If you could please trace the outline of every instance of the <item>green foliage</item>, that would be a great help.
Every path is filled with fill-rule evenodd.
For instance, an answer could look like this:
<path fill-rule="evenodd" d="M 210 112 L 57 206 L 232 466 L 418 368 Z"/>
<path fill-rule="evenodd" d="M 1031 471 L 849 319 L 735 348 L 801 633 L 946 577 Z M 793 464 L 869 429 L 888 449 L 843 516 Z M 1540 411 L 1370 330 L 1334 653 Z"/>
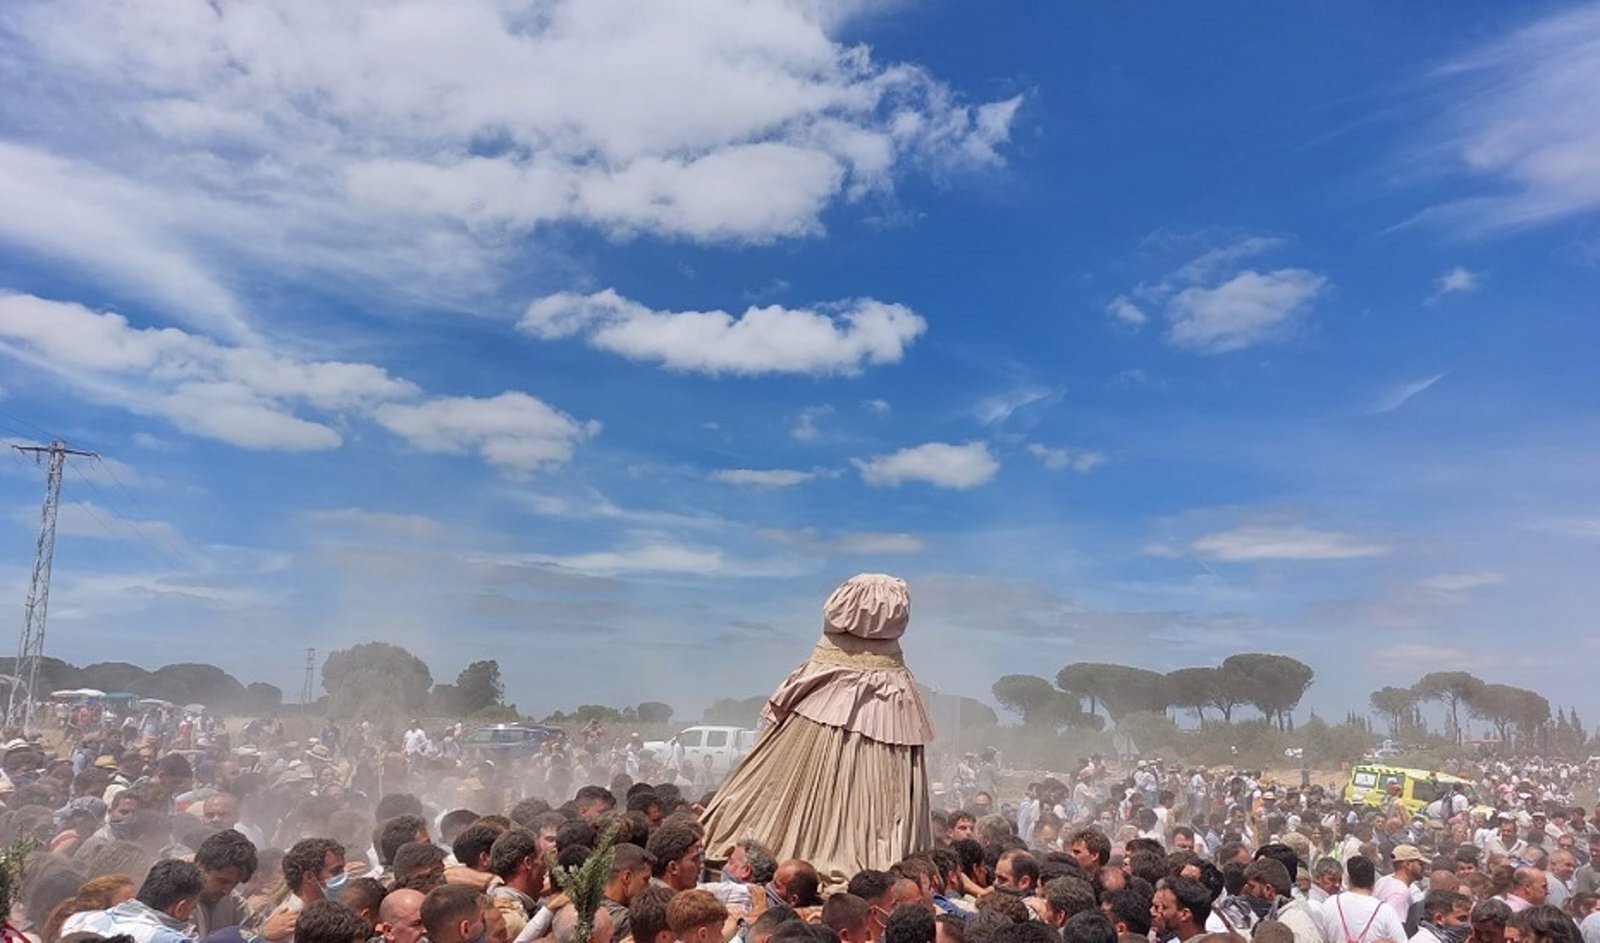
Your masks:
<path fill-rule="evenodd" d="M 460 672 L 455 683 L 458 701 L 458 713 L 471 714 L 499 704 L 503 700 L 504 688 L 498 663 L 494 660 L 479 660 L 470 664 Z"/>
<path fill-rule="evenodd" d="M 1447 707 L 1449 719 L 1449 731 L 1459 745 L 1462 739 L 1459 711 L 1461 707 L 1470 703 L 1482 690 L 1484 682 L 1465 671 L 1431 672 L 1421 678 L 1413 688 L 1422 700 L 1438 701 Z"/>
<path fill-rule="evenodd" d="M 1533 691 L 1508 685 L 1488 683 L 1476 689 L 1466 703 L 1473 716 L 1492 723 L 1502 744 L 1510 746 L 1510 729 L 1515 726 L 1524 747 L 1535 748 L 1540 730 L 1550 719 L 1549 702 L 1542 696 Z"/>
<path fill-rule="evenodd" d="M 1270 721 L 1275 721 L 1281 730 L 1293 729 L 1290 717 L 1314 679 L 1314 671 L 1307 665 L 1289 656 L 1264 653 L 1242 653 L 1229 656 L 1222 664 L 1222 672 L 1233 676 L 1248 694 L 1246 700 L 1260 711 Z"/>
<path fill-rule="evenodd" d="M 1053 706 L 1056 702 L 1059 692 L 1044 678 L 1032 675 L 1013 674 L 1002 676 L 993 684 L 991 691 L 997 702 L 1006 709 L 1020 716 L 1025 727 L 1050 722 L 1054 716 Z"/>
<path fill-rule="evenodd" d="M 1369 701 L 1373 711 L 1383 716 L 1389 723 L 1391 736 L 1399 738 L 1406 718 L 1416 706 L 1420 697 L 1414 688 L 1403 688 L 1388 686 L 1371 693 Z"/>
<path fill-rule="evenodd" d="M 16 839 L 0 853 L 0 920 L 7 920 L 13 906 L 22 896 L 24 880 L 24 867 L 30 854 L 38 847 L 38 843 L 31 838 L 24 836 Z"/>
<path fill-rule="evenodd" d="M 602 836 L 593 852 L 581 865 L 574 867 L 552 865 L 551 870 L 555 882 L 570 899 L 577 912 L 578 918 L 574 939 L 586 943 L 593 933 L 594 917 L 604 898 L 605 885 L 610 878 L 615 854 L 613 844 L 619 826 L 613 825 Z"/>
<path fill-rule="evenodd" d="M 1097 713 L 1097 707 L 1102 705 L 1114 723 L 1130 713 L 1141 711 L 1163 712 L 1168 706 L 1164 675 L 1159 673 L 1129 666 L 1104 663 L 1074 663 L 1063 667 L 1056 677 L 1057 686 L 1066 693 L 1089 701 L 1089 714 Z"/>
<path fill-rule="evenodd" d="M 635 712 L 637 721 L 644 724 L 665 724 L 669 723 L 674 712 L 672 707 L 666 703 L 654 701 L 644 701 L 637 705 Z"/>
<path fill-rule="evenodd" d="M 721 698 L 712 703 L 703 713 L 701 723 L 709 725 L 733 725 L 745 727 L 755 727 L 767 699 L 763 694 L 742 699 Z"/>
<path fill-rule="evenodd" d="M 387 714 L 415 712 L 426 705 L 433 679 L 427 665 L 404 648 L 384 642 L 368 642 L 330 653 L 322 668 L 322 686 L 329 692 L 328 713 L 339 718 L 383 716 Z"/>
<path fill-rule="evenodd" d="M 1179 668 L 1166 674 L 1165 683 L 1171 706 L 1188 708 L 1204 727 L 1205 721 L 1204 708 L 1213 704 L 1213 697 L 1220 683 L 1220 669 L 1207 667 Z"/>

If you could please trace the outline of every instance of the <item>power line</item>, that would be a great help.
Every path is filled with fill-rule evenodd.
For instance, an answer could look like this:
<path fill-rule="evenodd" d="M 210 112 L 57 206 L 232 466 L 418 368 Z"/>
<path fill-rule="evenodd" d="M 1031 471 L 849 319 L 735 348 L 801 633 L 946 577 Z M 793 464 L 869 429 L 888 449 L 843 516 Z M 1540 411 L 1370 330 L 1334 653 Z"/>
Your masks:
<path fill-rule="evenodd" d="M 74 475 L 102 502 L 102 506 L 115 517 L 134 538 L 135 542 L 144 542 L 160 557 L 163 564 L 175 570 L 184 569 L 184 565 L 176 557 L 168 555 L 161 542 L 140 528 L 139 524 L 121 513 L 110 501 L 108 497 L 91 479 L 75 466 L 69 466 Z M 87 504 L 78 505 L 88 514 L 95 516 Z M 184 555 L 180 548 L 178 556 Z"/>

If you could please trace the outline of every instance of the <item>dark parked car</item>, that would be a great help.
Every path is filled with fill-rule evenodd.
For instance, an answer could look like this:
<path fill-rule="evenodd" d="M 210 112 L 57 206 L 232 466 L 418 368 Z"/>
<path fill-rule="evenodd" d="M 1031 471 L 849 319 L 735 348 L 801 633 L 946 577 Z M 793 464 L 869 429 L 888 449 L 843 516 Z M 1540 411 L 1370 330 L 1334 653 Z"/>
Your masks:
<path fill-rule="evenodd" d="M 466 735 L 464 746 L 465 753 L 475 758 L 496 760 L 520 758 L 537 754 L 545 742 L 560 732 L 555 728 L 541 725 L 495 724 L 476 728 Z"/>

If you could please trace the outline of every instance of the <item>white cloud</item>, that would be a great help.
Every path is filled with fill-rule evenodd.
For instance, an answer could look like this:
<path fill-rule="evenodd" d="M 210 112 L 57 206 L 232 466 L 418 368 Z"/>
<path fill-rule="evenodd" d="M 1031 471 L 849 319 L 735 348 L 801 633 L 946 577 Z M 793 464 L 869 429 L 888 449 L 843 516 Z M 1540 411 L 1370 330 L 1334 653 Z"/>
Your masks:
<path fill-rule="evenodd" d="M 1027 446 L 1027 451 L 1039 459 L 1048 470 L 1057 471 L 1070 469 L 1080 473 L 1087 473 L 1107 462 L 1107 457 L 1102 453 L 1090 450 L 1048 447 L 1037 443 L 1032 443 Z"/>
<path fill-rule="evenodd" d="M 888 416 L 892 414 L 892 406 L 888 401 L 881 399 L 867 399 L 862 402 L 863 408 L 877 416 L 884 417 Z"/>
<path fill-rule="evenodd" d="M 811 481 L 817 476 L 813 471 L 782 469 L 723 469 L 712 472 L 711 480 L 738 486 L 774 489 L 792 487 Z"/>
<path fill-rule="evenodd" d="M 817 424 L 819 419 L 832 413 L 834 409 L 828 405 L 820 405 L 805 408 L 800 413 L 794 425 L 790 431 L 791 436 L 799 441 L 810 442 L 817 440 L 821 434 L 821 430 Z"/>
<path fill-rule="evenodd" d="M 1149 317 L 1133 302 L 1124 295 L 1118 295 L 1107 307 L 1106 311 L 1119 321 L 1133 327 L 1138 327 L 1144 325 Z"/>
<path fill-rule="evenodd" d="M 1504 575 L 1494 572 L 1471 572 L 1467 573 L 1441 574 L 1420 580 L 1417 585 L 1422 589 L 1443 594 L 1457 594 L 1473 589 L 1496 585 L 1504 582 Z"/>
<path fill-rule="evenodd" d="M 442 522 L 424 515 L 374 511 L 350 507 L 330 510 L 308 512 L 302 516 L 313 524 L 333 526 L 368 532 L 382 536 L 414 540 L 436 540 L 448 531 Z"/>
<path fill-rule="evenodd" d="M 1448 374 L 1440 373 L 1433 376 L 1399 384 L 1384 392 L 1368 410 L 1368 414 L 1380 414 L 1392 412 L 1398 409 L 1414 397 L 1429 389 Z"/>
<path fill-rule="evenodd" d="M 879 487 L 894 487 L 906 482 L 923 482 L 939 487 L 960 490 L 968 489 L 988 483 L 998 472 L 1000 465 L 986 443 L 976 441 L 960 445 L 944 443 L 929 443 L 866 459 L 852 459 L 866 484 Z"/>
<path fill-rule="evenodd" d="M 1457 266 L 1448 271 L 1436 280 L 1436 289 L 1429 301 L 1435 301 L 1445 295 L 1455 293 L 1471 293 L 1477 291 L 1481 286 L 1482 274 L 1473 272 L 1463 267 Z"/>
<path fill-rule="evenodd" d="M 1063 395 L 1063 391 L 1034 387 L 1024 387 L 987 397 L 979 402 L 973 410 L 978 421 L 987 426 L 1003 424 L 1019 411 L 1036 404 L 1053 404 L 1059 401 Z"/>
<path fill-rule="evenodd" d="M 1165 338 L 1172 345 L 1205 353 L 1225 353 L 1285 336 L 1294 318 L 1306 311 L 1329 284 L 1325 277 L 1305 269 L 1285 268 L 1264 272 L 1238 268 L 1241 262 L 1284 247 L 1289 243 L 1281 237 L 1232 235 L 1220 244 L 1211 246 L 1163 277 L 1136 285 L 1129 293 L 1117 296 L 1106 308 L 1114 319 L 1137 328 L 1150 319 L 1150 311 L 1160 312 L 1169 326 Z M 1165 234 L 1157 241 L 1168 248 L 1218 240 L 1216 232 L 1177 236 Z"/>
<path fill-rule="evenodd" d="M 531 302 L 518 327 L 544 341 L 582 335 L 591 346 L 635 360 L 656 362 L 671 369 L 710 374 L 760 375 L 773 373 L 822 375 L 859 373 L 865 366 L 899 362 L 905 350 L 926 328 L 926 321 L 906 307 L 865 298 L 808 309 L 789 309 L 778 306 L 752 307 L 737 316 L 724 311 L 657 311 L 625 298 L 610 289 L 585 296 L 563 292 Z"/>
<path fill-rule="evenodd" d="M 1290 560 L 1297 561 L 1354 559 L 1385 555 L 1391 552 L 1389 547 L 1340 532 L 1315 530 L 1301 527 L 1276 527 L 1248 526 L 1200 537 L 1191 543 L 1191 550 L 1202 557 L 1228 562 L 1243 562 L 1273 560 Z"/>
<path fill-rule="evenodd" d="M 1238 350 L 1279 335 L 1293 318 L 1306 309 L 1328 284 L 1326 278 L 1304 269 L 1281 269 L 1264 273 L 1246 269 L 1214 288 L 1190 287 L 1172 297 L 1169 307 L 1170 326 L 1168 338 L 1175 345 L 1209 353 L 1220 353 Z"/>
<path fill-rule="evenodd" d="M 1510 229 L 1541 224 L 1600 209 L 1600 124 L 1593 119 L 1600 110 L 1600 7 L 1590 4 L 1569 7 L 1486 44 L 1434 73 L 1451 104 L 1442 121 L 1427 129 L 1424 160 L 1428 166 L 1448 165 L 1468 179 L 1484 184 L 1480 192 L 1444 203 L 1420 214 L 1419 219 L 1474 231 Z"/>
<path fill-rule="evenodd" d="M 819 4 L 766 0 L 717 7 L 681 0 L 415 0 L 404 4 L 286 0 L 269 8 L 177 0 L 142 10 L 86 0 L 50 4 L 24 1 L 0 6 L 0 52 L 9 64 L 8 124 L 28 135 L 0 160 L 0 240 L 73 262 L 167 307 L 246 337 L 232 286 L 237 269 L 385 284 L 401 296 L 455 304 L 498 288 L 502 276 L 533 251 L 521 237 L 540 226 L 575 223 L 621 238 L 638 232 L 706 241 L 756 242 L 819 233 L 829 207 L 892 193 L 897 179 L 920 168 L 938 175 L 996 166 L 1022 98 L 972 104 L 916 64 L 878 61 L 866 45 L 845 45 L 829 34 L 843 22 Z"/>
<path fill-rule="evenodd" d="M 58 506 L 57 531 L 59 535 L 118 541 L 161 543 L 165 546 L 172 546 L 180 538 L 177 529 L 168 521 L 129 518 L 94 501 L 64 501 Z M 13 518 L 31 528 L 38 525 L 39 511 L 35 506 L 17 511 Z"/>
<path fill-rule="evenodd" d="M 306 407 L 330 411 L 361 409 L 383 400 L 416 395 L 416 386 L 370 364 L 302 360 L 252 347 L 229 346 L 174 328 L 135 328 L 117 313 L 97 313 L 80 305 L 0 292 L 0 350 L 52 371 L 86 397 L 143 414 L 161 416 L 189 433 L 249 448 L 307 450 L 338 447 L 342 438 L 332 427 L 297 415 L 297 409 Z"/>
<path fill-rule="evenodd" d="M 926 541 L 914 535 L 905 533 L 882 533 L 861 532 L 842 535 L 837 542 L 838 549 L 845 553 L 859 555 L 890 555 L 918 553 L 926 549 Z"/>
<path fill-rule="evenodd" d="M 525 393 L 508 391 L 491 398 L 459 397 L 440 397 L 417 405 L 387 404 L 376 409 L 374 419 L 425 452 L 457 454 L 476 452 L 489 462 L 512 472 L 525 473 L 569 462 L 576 445 L 600 432 L 600 424 L 595 421 L 581 422 Z"/>

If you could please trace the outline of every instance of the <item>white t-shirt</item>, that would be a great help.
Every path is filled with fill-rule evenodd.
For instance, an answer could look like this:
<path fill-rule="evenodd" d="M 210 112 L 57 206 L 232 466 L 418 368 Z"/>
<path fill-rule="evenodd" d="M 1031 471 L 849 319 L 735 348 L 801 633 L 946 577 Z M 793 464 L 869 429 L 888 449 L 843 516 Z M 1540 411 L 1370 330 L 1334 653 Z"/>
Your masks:
<path fill-rule="evenodd" d="M 1324 939 L 1329 943 L 1373 943 L 1385 939 L 1397 941 L 1408 939 L 1403 923 L 1390 908 L 1371 895 L 1344 892 L 1330 898 L 1323 905 L 1320 926 Z"/>

